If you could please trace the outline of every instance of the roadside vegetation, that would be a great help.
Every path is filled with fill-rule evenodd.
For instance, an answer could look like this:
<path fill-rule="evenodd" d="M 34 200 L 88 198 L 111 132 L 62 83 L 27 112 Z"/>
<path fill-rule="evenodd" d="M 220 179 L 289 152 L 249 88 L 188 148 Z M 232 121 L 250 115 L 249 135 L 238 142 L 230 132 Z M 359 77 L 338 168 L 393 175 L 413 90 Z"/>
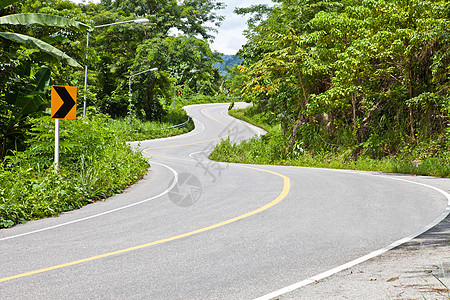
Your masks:
<path fill-rule="evenodd" d="M 192 122 L 180 129 L 167 129 L 187 118 L 186 114 L 172 115 L 170 122 L 144 122 L 138 119 L 129 119 L 113 120 L 109 116 L 100 114 L 88 114 L 87 117 L 76 120 L 62 120 L 60 132 L 60 168 L 56 174 L 54 167 L 54 121 L 47 116 L 33 119 L 28 139 L 24 141 L 28 146 L 25 151 L 10 151 L 0 166 L 0 228 L 8 227 L 34 219 L 59 215 L 61 212 L 76 209 L 82 206 L 108 197 L 121 191 L 141 178 L 150 166 L 147 160 L 139 153 L 134 152 L 125 142 L 133 140 L 143 140 L 171 136 L 189 131 L 193 126 Z"/>
<path fill-rule="evenodd" d="M 268 133 L 261 137 L 256 137 L 238 144 L 225 140 L 220 143 L 211 153 L 210 158 L 214 160 L 238 163 L 287 165 L 309 167 L 345 169 L 423 175 L 443 177 L 450 177 L 450 167 L 448 138 L 446 133 L 441 141 L 431 141 L 427 143 L 416 144 L 414 149 L 406 149 L 402 152 L 395 155 L 376 158 L 366 155 L 354 156 L 352 150 L 345 141 L 346 137 L 342 136 L 341 144 L 330 144 L 330 139 L 320 129 L 315 132 L 311 130 L 300 131 L 297 136 L 306 144 L 298 144 L 290 150 L 290 137 L 283 135 L 283 131 L 279 124 L 271 123 L 265 114 L 259 113 L 257 108 L 253 107 L 248 108 L 230 111 L 230 115 L 265 129 Z"/>
<path fill-rule="evenodd" d="M 447 1 L 390 1 L 353 0 L 339 1 L 279 1 L 272 7 L 259 5 L 235 10 L 240 14 L 252 14 L 246 33 L 248 40 L 239 53 L 244 59 L 235 78 L 242 88 L 242 98 L 255 106 L 239 114 L 247 118 L 261 120 L 273 128 L 267 136 L 237 145 L 224 142 L 212 154 L 212 158 L 255 163 L 270 163 L 337 168 L 343 168 L 441 176 L 446 177 L 450 175 L 449 157 L 450 151 L 450 47 L 450 7 Z"/>

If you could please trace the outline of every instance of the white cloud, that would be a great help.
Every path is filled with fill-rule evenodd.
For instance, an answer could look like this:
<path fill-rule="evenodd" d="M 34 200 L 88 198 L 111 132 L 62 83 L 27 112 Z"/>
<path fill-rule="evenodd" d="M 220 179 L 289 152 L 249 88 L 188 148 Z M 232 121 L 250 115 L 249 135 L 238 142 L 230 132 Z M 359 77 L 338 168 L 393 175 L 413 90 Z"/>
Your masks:
<path fill-rule="evenodd" d="M 246 41 L 245 37 L 243 36 L 243 32 L 247 27 L 246 23 L 248 19 L 248 16 L 242 16 L 234 14 L 233 12 L 236 7 L 247 7 L 258 4 L 271 4 L 272 0 L 256 0 L 252 1 L 238 0 L 222 0 L 228 7 L 218 13 L 224 15 L 225 19 L 215 35 L 215 39 L 211 46 L 213 50 L 221 52 L 225 54 L 236 54 L 236 53 Z"/>

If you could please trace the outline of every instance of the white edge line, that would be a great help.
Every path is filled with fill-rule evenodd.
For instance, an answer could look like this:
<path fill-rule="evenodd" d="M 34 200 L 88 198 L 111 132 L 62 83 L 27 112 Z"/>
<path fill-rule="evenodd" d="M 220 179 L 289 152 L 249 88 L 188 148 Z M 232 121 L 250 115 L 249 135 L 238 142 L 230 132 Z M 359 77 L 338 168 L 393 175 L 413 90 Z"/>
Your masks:
<path fill-rule="evenodd" d="M 194 125 L 194 127 L 197 122 L 200 126 L 201 124 L 202 129 L 197 131 L 195 131 L 195 129 L 189 133 L 194 133 L 190 135 L 185 135 L 184 137 L 188 136 L 190 137 L 198 134 L 203 132 L 205 129 L 205 128 L 204 124 L 199 121 L 198 119 L 191 117 L 192 121 L 193 119 Z"/>
<path fill-rule="evenodd" d="M 212 150 L 204 150 L 200 151 L 194 152 L 190 154 L 189 153 L 189 157 L 193 158 L 193 156 L 198 154 L 211 151 Z"/>
<path fill-rule="evenodd" d="M 420 235 L 424 233 L 438 224 L 450 214 L 450 194 L 436 187 L 422 183 L 410 181 L 408 180 L 386 176 L 381 176 L 382 177 L 414 184 L 430 188 L 440 193 L 446 197 L 448 201 L 447 207 L 441 215 L 431 223 L 425 227 L 404 238 L 397 241 L 385 247 L 358 258 L 347 263 L 324 272 L 309 278 L 262 296 L 253 300 L 269 300 L 282 295 L 293 291 L 324 279 L 344 270 L 355 266 L 368 260 L 378 256 L 392 249 L 410 241 Z"/>
<path fill-rule="evenodd" d="M 168 193 L 177 184 L 178 180 L 178 173 L 172 168 L 166 165 L 160 163 L 154 162 L 150 163 L 155 164 L 165 167 L 171 171 L 174 175 L 174 180 L 172 184 L 166 190 L 159 194 L 150 198 L 131 204 L 121 207 L 90 216 L 75 220 L 48 227 L 28 232 L 20 234 L 2 238 L 0 238 L 0 241 L 3 241 L 24 236 L 45 231 L 57 228 L 84 221 L 98 217 L 118 211 L 132 207 L 153 200 L 162 196 Z"/>
<path fill-rule="evenodd" d="M 153 200 L 162 196 L 168 193 L 177 184 L 178 180 L 178 173 L 172 168 L 162 163 L 152 162 L 152 164 L 156 164 L 165 167 L 171 171 L 174 175 L 174 180 L 168 189 L 157 195 L 147 199 L 128 205 L 104 212 L 86 217 L 48 227 L 19 234 L 2 238 L 0 238 L 0 242 L 3 241 L 16 238 L 33 234 L 57 228 L 80 222 L 84 221 L 98 217 L 118 211 L 132 207 Z M 198 122 L 202 127 L 202 129 L 194 134 L 195 135 L 204 131 L 205 127 L 201 122 L 193 118 L 192 118 L 194 122 Z M 137 141 L 135 142 L 126 142 L 132 147 L 136 145 L 147 141 Z M 164 139 L 169 139 L 175 137 L 170 137 L 168 138 L 161 138 Z M 192 134 L 190 131 L 187 135 Z M 148 140 L 151 141 L 156 141 L 154 140 Z"/>

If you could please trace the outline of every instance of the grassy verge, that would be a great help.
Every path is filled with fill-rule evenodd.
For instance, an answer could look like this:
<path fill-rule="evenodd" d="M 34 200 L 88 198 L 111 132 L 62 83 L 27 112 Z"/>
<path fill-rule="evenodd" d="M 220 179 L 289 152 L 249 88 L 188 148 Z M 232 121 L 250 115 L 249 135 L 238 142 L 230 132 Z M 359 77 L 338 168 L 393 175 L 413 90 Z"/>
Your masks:
<path fill-rule="evenodd" d="M 198 104 L 221 103 L 227 103 L 235 101 L 239 101 L 239 98 L 234 97 L 226 95 L 227 94 L 221 94 L 216 96 L 198 95 L 192 95 L 189 97 L 181 96 L 183 97 L 177 96 L 176 102 L 176 106 L 178 110 L 185 106 L 190 105 Z M 165 109 L 173 107 L 173 103 L 174 102 L 170 101 L 165 103 L 164 104 Z"/>
<path fill-rule="evenodd" d="M 8 227 L 34 219 L 59 215 L 61 212 L 79 208 L 86 204 L 100 200 L 117 193 L 139 180 L 147 171 L 149 163 L 141 154 L 133 152 L 124 142 L 134 140 L 143 140 L 170 136 L 186 132 L 193 128 L 192 121 L 179 130 L 166 128 L 184 122 L 187 118 L 185 113 L 178 111 L 169 114 L 165 123 L 145 122 L 134 119 L 113 120 L 105 115 L 94 115 L 76 120 L 62 120 L 60 132 L 60 168 L 58 174 L 54 172 L 53 158 L 54 154 L 54 122 L 48 116 L 33 120 L 32 135 L 27 142 L 29 147 L 26 151 L 11 153 L 0 166 L 0 228 Z"/>
<path fill-rule="evenodd" d="M 432 155 L 425 157 L 413 151 L 417 155 L 406 154 L 386 156 L 378 159 L 363 155 L 355 157 L 352 153 L 352 149 L 336 148 L 331 151 L 308 149 L 303 142 L 296 144 L 291 151 L 286 151 L 289 142 L 287 137 L 283 136 L 280 127 L 267 122 L 263 115 L 256 112 L 253 107 L 242 110 L 232 110 L 230 115 L 263 128 L 269 133 L 259 138 L 253 138 L 238 144 L 234 144 L 227 140 L 221 142 L 210 155 L 211 159 L 219 161 L 254 164 L 290 165 L 295 166 L 357 170 L 434 176 L 443 177 L 450 177 L 450 160 L 445 150 L 436 152 Z M 321 139 L 319 135 L 308 137 L 312 139 Z M 423 145 L 415 145 L 418 149 L 426 147 Z M 326 139 L 321 142 L 326 144 Z"/>
<path fill-rule="evenodd" d="M 269 132 L 273 132 L 277 130 L 276 126 L 269 124 L 267 119 L 261 114 L 257 114 L 252 107 L 250 107 L 246 109 L 233 109 L 228 111 L 229 115 L 259 127 Z"/>

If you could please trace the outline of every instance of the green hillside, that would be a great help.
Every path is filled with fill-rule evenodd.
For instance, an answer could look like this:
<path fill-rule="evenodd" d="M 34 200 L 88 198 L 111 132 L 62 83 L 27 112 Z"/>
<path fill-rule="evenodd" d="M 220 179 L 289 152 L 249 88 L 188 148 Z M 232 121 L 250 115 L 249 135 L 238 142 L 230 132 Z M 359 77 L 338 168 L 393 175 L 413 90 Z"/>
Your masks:
<path fill-rule="evenodd" d="M 213 66 L 218 68 L 221 75 L 227 75 L 228 73 L 228 69 L 236 65 L 240 65 L 242 63 L 243 59 L 238 56 L 234 55 L 222 55 L 221 58 L 223 59 L 224 63 L 217 63 Z"/>

